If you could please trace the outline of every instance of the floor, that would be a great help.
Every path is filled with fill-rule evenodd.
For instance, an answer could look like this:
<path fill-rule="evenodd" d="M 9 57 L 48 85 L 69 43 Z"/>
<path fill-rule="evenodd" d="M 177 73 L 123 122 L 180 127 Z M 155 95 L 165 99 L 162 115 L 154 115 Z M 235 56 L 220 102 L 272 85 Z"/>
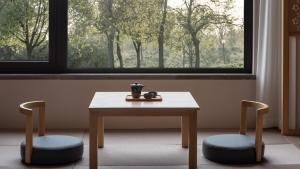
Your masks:
<path fill-rule="evenodd" d="M 99 159 L 99 168 L 104 169 L 187 169 L 187 159 L 188 149 L 181 149 L 180 140 L 180 132 L 177 130 L 110 130 L 105 132 L 105 149 L 98 149 Z M 198 169 L 237 169 L 241 168 L 246 169 L 300 169 L 300 137 L 289 137 L 281 136 L 277 130 L 264 130 L 263 138 L 266 145 L 265 158 L 264 163 L 252 165 L 232 166 L 222 165 L 208 161 L 202 156 L 201 149 L 202 139 L 210 135 L 225 133 L 231 133 L 235 131 L 203 130 L 198 131 Z M 39 169 L 46 167 L 32 166 L 25 166 L 20 161 L 19 148 L 19 144 L 24 138 L 24 133 L 20 131 L 0 131 L 0 169 L 24 169 L 28 168 Z M 79 130 L 75 131 L 49 131 L 48 134 L 63 134 L 70 135 L 82 138 L 85 144 L 85 149 L 83 159 L 75 164 L 64 166 L 54 166 L 45 168 L 72 169 L 88 169 L 88 163 L 89 159 L 88 154 L 88 132 L 85 130 Z"/>

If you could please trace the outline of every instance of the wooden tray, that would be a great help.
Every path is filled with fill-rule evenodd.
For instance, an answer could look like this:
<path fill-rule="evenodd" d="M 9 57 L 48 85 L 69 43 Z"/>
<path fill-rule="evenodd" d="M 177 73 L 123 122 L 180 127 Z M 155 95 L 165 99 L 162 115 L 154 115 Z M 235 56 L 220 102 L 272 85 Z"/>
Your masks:
<path fill-rule="evenodd" d="M 162 99 L 161 95 L 157 95 L 155 98 L 149 99 L 145 99 L 142 94 L 140 98 L 133 98 L 132 95 L 127 95 L 126 97 L 126 101 L 150 101 L 148 102 L 155 101 L 162 101 Z"/>

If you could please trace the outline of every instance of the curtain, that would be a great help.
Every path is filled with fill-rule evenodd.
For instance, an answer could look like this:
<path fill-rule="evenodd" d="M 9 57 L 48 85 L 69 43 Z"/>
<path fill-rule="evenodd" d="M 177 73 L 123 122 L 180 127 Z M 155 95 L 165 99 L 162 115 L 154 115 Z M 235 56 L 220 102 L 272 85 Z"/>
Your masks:
<path fill-rule="evenodd" d="M 269 112 L 265 117 L 264 126 L 265 128 L 272 127 L 278 127 L 279 125 L 280 106 L 281 84 L 281 18 L 281 0 L 256 0 L 254 6 L 255 6 L 254 17 L 254 53 L 256 65 L 256 74 L 257 78 L 256 85 L 256 99 L 269 105 Z"/>

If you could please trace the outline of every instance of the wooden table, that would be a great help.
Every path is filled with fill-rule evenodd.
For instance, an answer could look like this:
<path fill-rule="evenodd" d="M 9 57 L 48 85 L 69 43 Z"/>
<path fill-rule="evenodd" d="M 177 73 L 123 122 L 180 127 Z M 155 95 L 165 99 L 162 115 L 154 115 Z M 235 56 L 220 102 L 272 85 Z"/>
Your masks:
<path fill-rule="evenodd" d="M 181 116 L 182 147 L 185 148 L 189 148 L 189 169 L 197 169 L 197 112 L 200 109 L 190 92 L 157 92 L 162 96 L 163 100 L 158 102 L 129 102 L 125 100 L 126 95 L 130 94 L 130 92 L 96 92 L 90 104 L 89 109 L 89 124 L 90 140 L 89 147 L 90 155 L 89 153 L 90 161 L 90 169 L 97 169 L 97 148 L 103 148 L 104 144 L 104 116 Z"/>

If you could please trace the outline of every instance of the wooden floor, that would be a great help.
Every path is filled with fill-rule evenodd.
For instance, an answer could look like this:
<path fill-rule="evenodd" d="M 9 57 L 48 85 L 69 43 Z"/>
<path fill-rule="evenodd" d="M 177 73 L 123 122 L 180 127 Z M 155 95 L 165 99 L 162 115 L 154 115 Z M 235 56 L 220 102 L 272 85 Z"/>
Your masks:
<path fill-rule="evenodd" d="M 99 168 L 104 169 L 187 169 L 187 155 L 188 151 L 181 148 L 180 130 L 110 130 L 105 132 L 105 149 L 99 149 Z M 198 133 L 198 169 L 237 169 L 241 168 L 250 169 L 300 169 L 300 137 L 289 137 L 281 136 L 279 132 L 275 130 L 266 130 L 264 133 L 264 141 L 266 145 L 265 159 L 263 163 L 254 165 L 234 166 L 223 165 L 211 162 L 205 159 L 201 152 L 202 139 L 210 135 L 225 133 L 234 133 L 234 131 L 208 130 L 202 131 L 201 129 Z M 39 169 L 45 167 L 33 166 L 29 167 L 24 165 L 20 162 L 19 148 L 19 144 L 24 138 L 23 132 L 19 131 L 0 131 L 0 169 L 23 169 L 30 168 Z M 49 131 L 48 134 L 63 134 L 70 135 L 82 138 L 85 144 L 84 158 L 75 164 L 64 166 L 54 166 L 45 168 L 74 169 L 88 169 L 88 134 L 87 130 L 78 130 L 76 131 Z"/>

